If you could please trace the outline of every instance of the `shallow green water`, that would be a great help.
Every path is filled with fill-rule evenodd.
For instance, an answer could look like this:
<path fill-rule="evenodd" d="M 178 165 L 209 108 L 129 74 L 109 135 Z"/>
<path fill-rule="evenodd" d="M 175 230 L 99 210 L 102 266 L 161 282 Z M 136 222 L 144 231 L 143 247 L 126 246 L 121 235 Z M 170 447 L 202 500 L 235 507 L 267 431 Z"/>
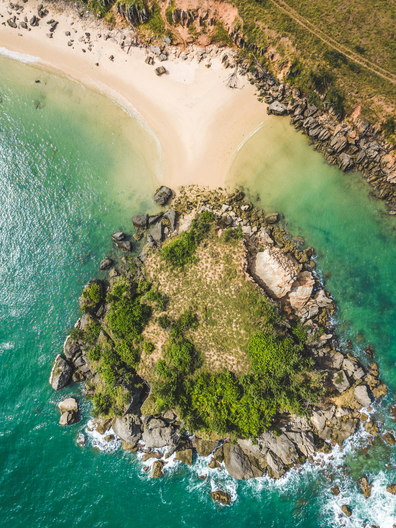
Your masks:
<path fill-rule="evenodd" d="M 372 449 L 373 455 L 357 456 L 364 437 L 346 446 L 343 453 L 335 453 L 334 465 L 348 463 L 352 476 L 343 477 L 339 470 L 331 473 L 346 495 L 335 499 L 329 492 L 329 478 L 315 466 L 305 466 L 300 473 L 293 471 L 277 482 L 266 479 L 236 483 L 221 470 L 209 471 L 204 460 L 197 460 L 192 468 L 170 465 L 165 479 L 152 480 L 143 472 L 141 460 L 111 444 L 105 446 L 85 430 L 91 406 L 80 397 L 79 387 L 75 385 L 55 394 L 47 382 L 52 362 L 78 313 L 76 301 L 83 284 L 97 272 L 101 257 L 112 252 L 109 235 L 114 229 L 130 229 L 130 215 L 153 208 L 151 198 L 162 163 L 154 139 L 131 117 L 103 97 L 69 81 L 36 70 L 29 66 L 0 58 L 0 377 L 0 527 L 79 527 L 188 526 L 200 528 L 213 524 L 230 527 L 336 527 L 340 504 L 350 503 L 355 513 L 349 526 L 361 526 L 364 519 L 385 528 L 393 524 L 396 501 L 384 492 L 384 484 L 393 479 L 384 462 L 395 465 L 395 453 L 379 444 Z M 375 344 L 383 378 L 395 389 L 395 344 L 392 323 L 394 308 L 394 239 L 392 219 L 381 217 L 382 205 L 367 200 L 367 190 L 359 176 L 346 176 L 327 166 L 283 120 L 274 118 L 269 129 L 260 131 L 241 150 L 230 171 L 241 181 L 248 178 L 252 194 L 259 192 L 265 209 L 276 208 L 285 213 L 292 233 L 303 236 L 324 255 L 317 260 L 320 268 L 333 274 L 327 284 L 342 308 L 341 322 L 350 321 L 347 337 L 364 332 L 365 340 Z M 77 395 L 82 405 L 82 422 L 68 428 L 60 428 L 56 403 L 69 394 Z M 369 467 L 376 488 L 368 502 L 357 493 L 353 480 Z M 229 508 L 212 503 L 208 491 L 217 487 L 231 491 L 234 501 Z M 81 449 L 75 441 L 82 430 L 86 435 L 87 446 Z M 199 480 L 198 475 L 211 475 L 208 481 Z"/>

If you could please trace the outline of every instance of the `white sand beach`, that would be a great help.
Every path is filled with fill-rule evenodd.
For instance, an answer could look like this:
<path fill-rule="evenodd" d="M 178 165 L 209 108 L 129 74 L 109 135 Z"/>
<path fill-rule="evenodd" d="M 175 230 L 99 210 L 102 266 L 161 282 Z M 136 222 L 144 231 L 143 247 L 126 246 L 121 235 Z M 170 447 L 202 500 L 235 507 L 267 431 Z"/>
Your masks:
<path fill-rule="evenodd" d="M 106 39 L 110 31 L 101 20 L 81 18 L 74 8 L 59 9 L 53 4 L 43 5 L 49 12 L 45 18 L 41 19 L 38 26 L 27 29 L 10 27 L 6 21 L 17 14 L 17 23 L 36 15 L 39 2 L 30 0 L 17 12 L 9 8 L 8 2 L 0 3 L 0 47 L 3 53 L 16 52 L 35 59 L 39 68 L 63 74 L 80 82 L 88 87 L 102 92 L 123 105 L 131 105 L 146 121 L 160 142 L 166 159 L 166 183 L 171 186 L 193 183 L 208 185 L 213 187 L 222 185 L 233 154 L 241 143 L 268 118 L 264 105 L 254 97 L 255 88 L 247 82 L 246 77 L 241 77 L 237 89 L 227 88 L 226 81 L 233 70 L 224 68 L 221 62 L 222 51 L 210 59 L 211 67 L 206 66 L 207 60 L 174 58 L 163 62 L 156 61 L 154 66 L 144 63 L 148 51 L 138 47 L 120 49 L 120 44 L 123 33 L 128 38 L 129 30 L 113 30 Z M 51 39 L 47 36 L 50 26 L 46 23 L 51 19 L 56 20 L 58 25 Z M 153 70 L 161 64 L 168 72 L 159 78 Z"/>

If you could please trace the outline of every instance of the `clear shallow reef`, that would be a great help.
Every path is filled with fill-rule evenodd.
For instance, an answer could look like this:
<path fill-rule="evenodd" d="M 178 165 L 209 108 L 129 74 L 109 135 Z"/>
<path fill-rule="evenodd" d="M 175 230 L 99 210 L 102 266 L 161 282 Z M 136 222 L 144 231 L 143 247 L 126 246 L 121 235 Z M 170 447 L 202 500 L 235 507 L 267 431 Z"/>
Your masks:
<path fill-rule="evenodd" d="M 385 528 L 395 522 L 396 499 L 384 491 L 384 484 L 396 479 L 396 451 L 377 443 L 366 455 L 360 454 L 364 439 L 351 441 L 330 463 L 350 467 L 350 477 L 333 470 L 333 478 L 346 496 L 332 497 L 330 479 L 316 466 L 305 465 L 301 473 L 293 471 L 277 482 L 265 478 L 253 481 L 235 482 L 221 470 L 208 470 L 204 459 L 197 460 L 192 468 L 172 463 L 165 478 L 153 481 L 142 470 L 143 464 L 136 455 L 123 452 L 114 443 L 104 444 L 88 434 L 85 449 L 76 444 L 78 433 L 86 430 L 91 404 L 82 401 L 82 421 L 74 426 L 61 429 L 56 404 L 68 394 L 80 395 L 79 386 L 70 386 L 60 394 L 52 392 L 48 379 L 54 355 L 60 350 L 68 329 L 78 317 L 77 300 L 83 285 L 96 274 L 101 257 L 111 251 L 110 234 L 115 229 L 131 230 L 130 216 L 153 208 L 152 196 L 162 164 L 155 140 L 131 117 L 107 99 L 72 82 L 8 59 L 0 59 L 0 379 L 0 526 L 53 528 L 63 525 L 77 527 L 188 526 L 198 528 L 213 524 L 230 527 L 337 527 L 341 504 L 349 503 L 354 513 L 347 526 L 360 526 L 366 520 Z M 363 332 L 365 342 L 375 344 L 382 377 L 388 384 L 392 392 L 381 406 L 385 408 L 396 387 L 395 361 L 396 347 L 393 327 L 395 252 L 394 219 L 383 216 L 384 204 L 367 198 L 369 190 L 359 175 L 345 175 L 327 165 L 283 119 L 273 117 L 267 129 L 262 129 L 241 148 L 230 169 L 229 182 L 246 185 L 254 198 L 258 192 L 266 212 L 273 208 L 284 213 L 291 233 L 302 236 L 317 249 L 319 270 L 332 272 L 327 284 L 342 309 L 338 322 L 346 340 Z M 366 501 L 357 489 L 356 481 L 364 472 L 375 482 L 372 498 Z M 218 486 L 232 494 L 233 502 L 229 508 L 213 503 L 208 493 Z M 197 474 L 210 476 L 208 481 L 199 480 Z M 386 462 L 392 465 L 393 471 L 385 469 Z"/>

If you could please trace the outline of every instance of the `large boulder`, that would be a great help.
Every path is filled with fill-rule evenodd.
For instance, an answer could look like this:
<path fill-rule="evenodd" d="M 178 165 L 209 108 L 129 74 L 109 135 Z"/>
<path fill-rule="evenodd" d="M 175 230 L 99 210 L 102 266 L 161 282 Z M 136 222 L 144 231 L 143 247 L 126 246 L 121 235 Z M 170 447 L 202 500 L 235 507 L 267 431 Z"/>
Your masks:
<path fill-rule="evenodd" d="M 271 432 L 265 432 L 258 438 L 258 442 L 261 448 L 267 448 L 281 460 L 285 465 L 289 465 L 294 463 L 299 457 L 295 447 L 291 440 L 284 434 L 276 436 Z"/>
<path fill-rule="evenodd" d="M 315 283 L 312 273 L 307 271 L 302 271 L 297 277 L 296 281 L 294 282 L 290 292 L 288 293 L 290 304 L 294 310 L 299 310 L 306 304 L 310 297 Z"/>
<path fill-rule="evenodd" d="M 78 342 L 71 339 L 68 335 L 63 346 L 63 351 L 65 355 L 68 360 L 72 360 L 82 351 Z"/>
<path fill-rule="evenodd" d="M 175 210 L 171 209 L 170 208 L 163 216 L 163 218 L 169 221 L 170 225 L 170 230 L 173 231 L 175 230 L 177 221 L 177 213 Z"/>
<path fill-rule="evenodd" d="M 372 401 L 368 393 L 367 387 L 364 385 L 358 385 L 354 390 L 354 394 L 358 402 L 364 407 L 368 407 L 371 405 Z"/>
<path fill-rule="evenodd" d="M 216 447 L 217 447 L 218 443 L 217 441 L 207 440 L 199 438 L 196 438 L 195 442 L 195 446 L 198 454 L 203 457 L 206 457 L 210 455 Z"/>
<path fill-rule="evenodd" d="M 307 457 L 315 453 L 315 445 L 314 438 L 312 432 L 308 431 L 304 431 L 298 432 L 291 431 L 289 432 L 285 432 L 285 434 L 289 440 L 293 442 L 297 447 L 300 452 Z"/>
<path fill-rule="evenodd" d="M 101 262 L 99 266 L 99 269 L 102 271 L 104 271 L 108 269 L 112 266 L 113 262 L 113 260 L 107 257 L 105 257 Z"/>
<path fill-rule="evenodd" d="M 251 463 L 251 462 L 239 444 L 233 445 L 228 443 L 224 445 L 224 456 L 225 468 L 232 477 L 239 480 L 261 477 L 263 475 L 263 471 Z"/>
<path fill-rule="evenodd" d="M 175 427 L 171 425 L 167 425 L 163 420 L 157 419 L 152 419 L 149 423 L 145 425 L 143 435 L 143 440 L 147 447 L 152 448 L 159 448 L 173 445 L 178 442 L 178 436 L 177 431 Z"/>
<path fill-rule="evenodd" d="M 340 393 L 343 392 L 349 388 L 350 386 L 348 379 L 344 371 L 340 370 L 341 371 L 337 372 L 333 375 L 333 383 L 336 388 Z"/>
<path fill-rule="evenodd" d="M 57 405 L 61 413 L 60 422 L 59 420 L 60 425 L 64 426 L 73 424 L 78 422 L 78 413 L 79 409 L 77 399 L 70 397 L 64 400 Z"/>
<path fill-rule="evenodd" d="M 163 237 L 163 224 L 160 222 L 159 222 L 150 230 L 150 234 L 155 242 L 157 243 L 162 241 Z"/>
<path fill-rule="evenodd" d="M 140 215 L 137 215 L 133 217 L 131 219 L 134 226 L 138 229 L 145 229 L 147 228 L 148 220 L 148 214 L 144 214 Z"/>
<path fill-rule="evenodd" d="M 117 241 L 116 244 L 118 248 L 119 249 L 124 252 L 132 252 L 133 248 L 132 242 L 127 240 L 123 240 L 121 241 Z"/>
<path fill-rule="evenodd" d="M 252 272 L 264 286 L 270 295 L 275 298 L 280 298 L 286 295 L 291 289 L 294 282 L 297 277 L 297 268 L 292 258 L 284 254 L 280 249 L 274 248 L 267 248 L 257 254 L 252 266 Z"/>
<path fill-rule="evenodd" d="M 114 431 L 120 439 L 129 444 L 136 444 L 140 440 L 142 435 L 141 428 L 141 423 L 140 419 L 136 416 L 131 414 L 127 414 L 122 417 L 114 419 L 112 425 Z"/>
<path fill-rule="evenodd" d="M 55 359 L 50 375 L 49 382 L 54 390 L 59 390 L 63 388 L 68 385 L 70 381 L 72 376 L 73 370 L 72 366 L 59 354 L 58 354 Z"/>
<path fill-rule="evenodd" d="M 287 113 L 287 107 L 283 104 L 277 101 L 273 101 L 267 108 L 267 112 L 268 114 L 279 115 L 283 115 Z"/>
<path fill-rule="evenodd" d="M 162 186 L 155 192 L 154 196 L 154 200 L 157 204 L 162 205 L 162 206 L 166 204 L 172 195 L 172 190 L 166 186 Z"/>

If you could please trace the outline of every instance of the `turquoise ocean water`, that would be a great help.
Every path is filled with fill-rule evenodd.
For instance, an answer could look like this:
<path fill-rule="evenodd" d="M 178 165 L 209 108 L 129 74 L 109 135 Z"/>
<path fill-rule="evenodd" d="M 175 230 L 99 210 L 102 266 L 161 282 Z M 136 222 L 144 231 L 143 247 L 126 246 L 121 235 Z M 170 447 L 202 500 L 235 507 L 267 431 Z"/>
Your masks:
<path fill-rule="evenodd" d="M 349 504 L 354 512 L 347 526 L 362 526 L 364 522 L 390 528 L 396 520 L 396 499 L 385 492 L 385 484 L 396 480 L 396 451 L 377 440 L 366 454 L 361 451 L 368 441 L 364 434 L 348 443 L 341 452 L 336 451 L 326 470 L 309 464 L 276 482 L 264 479 L 236 483 L 221 470 L 208 470 L 204 459 L 197 459 L 192 468 L 171 465 L 164 479 L 152 480 L 142 471 L 143 463 L 133 454 L 123 452 L 113 443 L 104 445 L 86 431 L 91 406 L 82 399 L 78 384 L 70 386 L 60 394 L 53 391 L 48 382 L 52 362 L 78 315 L 77 300 L 83 284 L 96 274 L 101 257 L 112 252 L 109 234 L 115 229 L 131 229 L 130 216 L 153 208 L 152 196 L 161 174 L 161 154 L 152 136 L 134 118 L 99 94 L 92 93 L 78 84 L 2 57 L 0 65 L 0 525 L 8 528 L 103 527 L 205 527 L 211 524 L 228 527 L 321 527 L 340 526 L 340 504 Z M 242 147 L 230 168 L 229 183 L 242 183 L 267 211 L 274 209 L 284 213 L 292 234 L 301 235 L 317 249 L 319 273 L 331 272 L 327 285 L 341 307 L 337 320 L 343 339 L 352 338 L 358 355 L 365 343 L 374 343 L 382 377 L 390 386 L 390 394 L 374 413 L 388 428 L 396 428 L 386 415 L 386 406 L 393 400 L 396 383 L 395 299 L 396 241 L 395 220 L 386 216 L 383 205 L 368 197 L 369 189 L 358 174 L 345 175 L 327 165 L 284 120 L 273 118 Z M 82 421 L 68 429 L 58 426 L 59 414 L 56 403 L 69 394 L 77 396 L 82 407 Z M 213 503 L 208 492 L 219 487 L 230 492 L 234 501 L 229 508 Z M 366 501 L 357 490 L 356 480 L 365 473 L 374 483 L 372 497 Z M 333 482 L 339 484 L 343 494 L 336 498 L 329 493 Z M 81 449 L 76 442 L 79 432 L 86 433 L 87 445 Z M 356 343 L 357 334 L 363 335 L 364 343 Z M 200 480 L 197 475 L 209 475 L 208 481 Z"/>

